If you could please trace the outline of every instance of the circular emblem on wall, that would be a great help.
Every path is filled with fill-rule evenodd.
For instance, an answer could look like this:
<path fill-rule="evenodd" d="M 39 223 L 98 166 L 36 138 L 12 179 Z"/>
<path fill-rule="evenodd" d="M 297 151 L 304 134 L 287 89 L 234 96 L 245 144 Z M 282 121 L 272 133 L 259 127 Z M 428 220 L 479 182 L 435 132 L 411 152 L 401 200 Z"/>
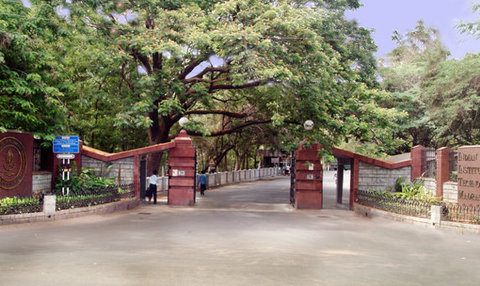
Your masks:
<path fill-rule="evenodd" d="M 24 146 L 21 141 L 16 138 L 12 137 L 6 137 L 1 139 L 0 140 L 0 189 L 5 189 L 7 190 L 12 189 L 19 185 L 23 180 L 25 175 L 27 162 L 26 154 Z"/>

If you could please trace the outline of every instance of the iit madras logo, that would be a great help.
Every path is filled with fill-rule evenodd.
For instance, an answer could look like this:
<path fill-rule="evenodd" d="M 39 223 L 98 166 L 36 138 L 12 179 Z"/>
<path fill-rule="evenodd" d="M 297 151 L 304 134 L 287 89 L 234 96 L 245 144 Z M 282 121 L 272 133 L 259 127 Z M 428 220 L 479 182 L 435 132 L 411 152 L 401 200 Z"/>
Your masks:
<path fill-rule="evenodd" d="M 7 190 L 12 189 L 19 185 L 23 180 L 25 175 L 27 162 L 25 149 L 22 143 L 17 139 L 13 137 L 7 137 L 0 139 L 0 189 L 5 189 Z"/>

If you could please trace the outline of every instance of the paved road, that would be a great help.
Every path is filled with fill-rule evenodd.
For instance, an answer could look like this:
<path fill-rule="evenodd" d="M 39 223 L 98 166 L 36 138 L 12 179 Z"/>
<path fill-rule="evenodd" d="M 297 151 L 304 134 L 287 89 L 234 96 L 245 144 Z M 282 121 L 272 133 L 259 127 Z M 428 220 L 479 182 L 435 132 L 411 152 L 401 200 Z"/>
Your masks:
<path fill-rule="evenodd" d="M 143 205 L 137 209 L 120 213 L 43 223 L 4 226 L 0 227 L 0 285 L 480 285 L 480 236 L 465 235 L 424 228 L 419 226 L 357 216 L 351 212 L 334 208 L 318 211 L 295 211 L 288 206 L 288 178 L 229 186 L 208 192 L 205 198 L 200 198 L 196 208 L 174 208 L 163 205 Z"/>

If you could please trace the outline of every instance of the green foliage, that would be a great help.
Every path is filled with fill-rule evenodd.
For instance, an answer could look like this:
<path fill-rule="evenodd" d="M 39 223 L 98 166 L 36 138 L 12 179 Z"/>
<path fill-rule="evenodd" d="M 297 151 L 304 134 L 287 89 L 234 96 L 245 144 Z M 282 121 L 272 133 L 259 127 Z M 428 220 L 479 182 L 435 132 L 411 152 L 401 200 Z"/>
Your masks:
<path fill-rule="evenodd" d="M 0 132 L 9 129 L 15 129 L 33 132 L 43 137 L 60 132 L 66 126 L 64 105 L 62 101 L 62 94 L 51 80 L 51 74 L 55 64 L 50 60 L 54 57 L 54 51 L 49 49 L 59 35 L 58 27 L 55 19 L 51 18 L 53 7 L 49 6 L 33 9 L 24 8 L 20 1 L 0 1 L 0 56 Z"/>
<path fill-rule="evenodd" d="M 402 188 L 406 179 L 405 177 L 399 177 L 395 182 L 394 187 L 395 188 L 393 188 L 395 192 L 401 192 L 402 190 Z"/>
<path fill-rule="evenodd" d="M 274 3 L 242 0 L 222 1 L 165 1 L 144 0 L 135 2 L 99 1 L 75 1 L 65 4 L 71 11 L 71 28 L 82 32 L 81 49 L 72 45 L 73 55 L 64 48 L 74 70 L 78 65 L 73 60 L 82 59 L 80 65 L 96 67 L 87 73 L 80 68 L 81 80 L 74 83 L 74 91 L 87 99 L 97 93 L 108 93 L 111 104 L 108 108 L 116 115 L 113 126 L 137 130 L 149 127 L 149 144 L 165 142 L 177 129 L 172 126 L 183 116 L 188 115 L 192 121 L 187 127 L 192 135 L 215 136 L 236 133 L 251 125 L 268 124 L 277 129 L 285 130 L 288 139 L 310 137 L 326 146 L 331 145 L 347 135 L 369 141 L 389 138 L 390 122 L 396 121 L 393 111 L 382 110 L 375 103 L 380 95 L 370 91 L 376 86 L 375 72 L 374 47 L 368 31 L 342 17 L 344 10 L 359 7 L 358 1 L 310 1 L 316 5 L 304 5 L 306 1 L 278 1 Z M 82 126 L 81 131 L 88 138 L 96 125 L 103 121 L 102 116 L 89 115 L 89 120 L 82 115 L 90 112 L 83 112 L 79 114 L 79 123 L 88 121 L 89 125 Z M 317 128 L 307 134 L 301 127 L 306 118 L 315 121 Z M 219 121 L 220 114 L 228 117 L 229 125 L 206 125 L 210 119 Z M 136 17 L 127 23 L 117 20 L 127 11 Z M 94 107 L 95 113 L 105 113 L 105 118 L 111 118 L 111 112 L 104 108 Z M 365 122 L 380 129 L 375 130 L 365 127 Z M 139 65 L 146 71 L 139 75 Z M 97 138 L 109 135 L 99 132 Z M 367 106 L 359 112 L 358 106 Z M 360 128 L 355 127 L 360 122 L 364 125 Z"/>
<path fill-rule="evenodd" d="M 98 175 L 91 169 L 87 168 L 81 168 L 79 171 L 74 165 L 73 170 L 70 174 L 70 180 L 68 186 L 62 179 L 61 172 L 55 185 L 54 192 L 58 197 L 63 196 L 62 191 L 62 187 L 66 187 L 69 186 L 70 189 L 69 196 L 86 195 L 103 193 L 105 189 L 111 188 L 116 186 L 116 182 L 115 178 L 108 178 L 102 177 L 102 174 Z M 104 173 L 108 173 L 107 169 Z"/>
<path fill-rule="evenodd" d="M 440 204 L 443 202 L 442 198 L 431 194 L 424 186 L 422 180 L 417 179 L 409 183 L 405 183 L 405 178 L 401 177 L 402 178 L 397 179 L 394 187 L 395 193 L 387 190 L 377 191 L 370 191 L 377 195 L 386 199 L 401 199 L 407 201 L 425 203 L 432 205 Z"/>
<path fill-rule="evenodd" d="M 471 223 L 476 224 L 480 224 L 480 216 L 472 216 L 471 221 Z"/>
<path fill-rule="evenodd" d="M 435 128 L 429 115 L 430 107 L 428 101 L 425 95 L 425 80 L 429 78 L 434 77 L 440 66 L 446 60 L 449 53 L 441 43 L 438 31 L 432 28 L 426 27 L 422 21 L 418 21 L 417 25 L 413 31 L 407 32 L 404 36 L 395 31 L 393 39 L 397 41 L 397 46 L 388 56 L 386 63 L 382 64 L 379 70 L 382 80 L 382 87 L 392 95 L 381 98 L 380 105 L 389 108 L 394 108 L 408 115 L 401 118 L 398 125 L 399 127 L 394 134 L 404 142 L 396 147 L 396 153 L 408 152 L 412 146 L 419 145 L 434 147 L 435 144 L 433 136 Z"/>
<path fill-rule="evenodd" d="M 19 198 L 15 196 L 14 198 L 7 197 L 0 200 L 0 215 L 17 214 L 27 213 L 42 212 L 42 206 L 40 200 L 36 198 Z"/>
<path fill-rule="evenodd" d="M 86 195 L 66 196 L 57 196 L 56 203 L 56 210 L 69 209 L 79 207 L 86 207 L 108 203 L 120 200 L 120 193 L 116 190 L 110 190 L 112 191 L 99 194 Z"/>

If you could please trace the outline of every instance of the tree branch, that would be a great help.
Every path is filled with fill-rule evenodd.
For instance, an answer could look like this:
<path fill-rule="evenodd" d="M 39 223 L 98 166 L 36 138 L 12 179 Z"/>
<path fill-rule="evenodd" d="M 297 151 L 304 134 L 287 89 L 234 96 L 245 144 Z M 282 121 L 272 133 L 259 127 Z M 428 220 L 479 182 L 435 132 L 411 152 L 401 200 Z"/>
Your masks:
<path fill-rule="evenodd" d="M 162 68 L 163 57 L 161 53 L 156 52 L 156 53 L 153 54 L 153 69 L 156 70 L 161 70 Z"/>
<path fill-rule="evenodd" d="M 180 80 L 184 83 L 194 83 L 201 82 L 210 83 L 212 84 L 217 82 L 226 81 L 230 79 L 227 77 L 220 78 L 214 79 L 206 79 L 196 76 L 197 77 L 188 78 L 190 79 L 186 79 Z"/>
<path fill-rule="evenodd" d="M 132 53 L 135 59 L 139 60 L 143 65 L 147 71 L 148 74 L 151 74 L 152 70 L 151 66 L 149 62 L 148 57 L 143 55 L 139 54 L 137 50 L 133 50 Z"/>
<path fill-rule="evenodd" d="M 227 111 L 221 110 L 194 110 L 190 111 L 186 111 L 184 114 L 186 115 L 193 114 L 220 114 L 225 115 L 229 117 L 238 118 L 244 118 L 248 116 L 248 114 L 244 113 L 240 113 Z"/>
<path fill-rule="evenodd" d="M 229 129 L 212 132 L 209 136 L 208 134 L 207 137 L 213 137 L 220 136 L 228 134 L 230 134 L 241 131 L 244 128 L 253 125 L 265 124 L 270 123 L 273 121 L 270 119 L 266 120 L 262 120 L 248 121 L 241 124 L 233 127 Z M 187 134 L 191 136 L 204 136 L 204 134 L 200 132 L 194 131 L 188 131 L 187 129 Z"/>
<path fill-rule="evenodd" d="M 226 84 L 220 85 L 215 85 L 211 87 L 210 91 L 219 90 L 220 90 L 241 89 L 253 87 L 255 87 L 266 84 L 269 81 L 267 80 L 261 80 L 257 81 L 254 81 L 240 85 L 224 85 Z"/>
<path fill-rule="evenodd" d="M 198 59 L 191 61 L 185 68 L 178 76 L 178 79 L 182 80 L 186 78 L 187 75 L 196 67 L 206 59 L 202 58 L 198 58 Z"/>
<path fill-rule="evenodd" d="M 129 80 L 126 76 L 125 72 L 125 68 L 127 63 L 125 61 L 122 65 L 121 71 L 121 75 L 124 82 L 125 81 L 132 92 L 133 90 L 134 92 L 134 87 L 131 81 L 132 80 Z"/>

